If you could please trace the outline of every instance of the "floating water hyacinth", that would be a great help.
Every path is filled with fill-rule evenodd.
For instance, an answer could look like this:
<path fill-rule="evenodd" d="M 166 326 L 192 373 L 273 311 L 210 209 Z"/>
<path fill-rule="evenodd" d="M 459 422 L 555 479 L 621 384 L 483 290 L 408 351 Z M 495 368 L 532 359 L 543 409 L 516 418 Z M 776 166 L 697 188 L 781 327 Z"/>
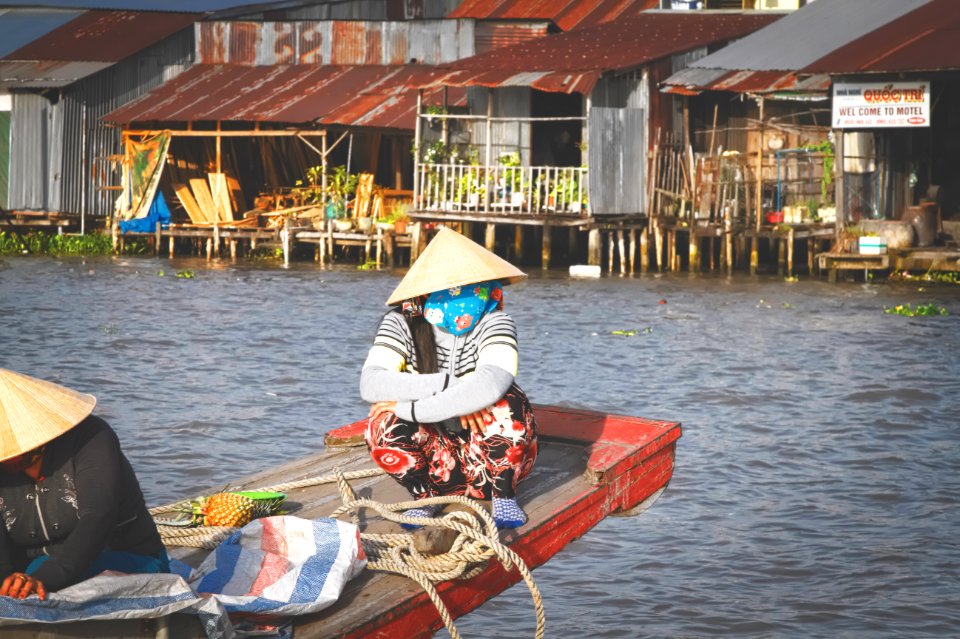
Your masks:
<path fill-rule="evenodd" d="M 634 336 L 638 334 L 638 332 L 642 334 L 649 334 L 653 331 L 652 327 L 645 327 L 639 331 L 635 329 L 619 330 L 614 330 L 610 332 L 611 335 L 626 336 Z"/>
<path fill-rule="evenodd" d="M 935 316 L 937 315 L 944 316 L 949 314 L 946 308 L 937 305 L 933 303 L 924 304 L 920 304 L 913 308 L 910 303 L 906 303 L 892 307 L 884 307 L 885 313 L 890 314 L 912 317 L 919 316 Z"/>
<path fill-rule="evenodd" d="M 177 272 L 176 277 L 182 279 L 192 279 L 195 277 L 193 272 L 189 270 L 182 270 Z"/>

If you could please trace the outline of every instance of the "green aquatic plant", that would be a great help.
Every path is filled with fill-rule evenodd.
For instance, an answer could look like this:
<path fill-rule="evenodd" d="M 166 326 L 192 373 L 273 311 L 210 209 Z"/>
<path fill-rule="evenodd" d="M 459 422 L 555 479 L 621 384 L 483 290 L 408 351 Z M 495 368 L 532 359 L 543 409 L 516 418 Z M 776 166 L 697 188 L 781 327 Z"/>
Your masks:
<path fill-rule="evenodd" d="M 191 270 L 182 270 L 177 272 L 176 277 L 180 279 L 194 279 L 195 275 Z"/>
<path fill-rule="evenodd" d="M 885 307 L 884 312 L 889 314 L 912 317 L 919 316 L 944 316 L 949 314 L 946 308 L 937 305 L 933 303 L 919 304 L 913 308 L 909 302 L 891 307 Z"/>
<path fill-rule="evenodd" d="M 81 256 L 109 255 L 113 253 L 113 242 L 110 235 L 98 232 L 80 235 L 68 234 L 56 234 L 32 231 L 23 234 L 10 232 L 0 232 L 0 255 L 13 255 L 17 254 L 32 255 Z M 125 241 L 123 253 L 129 255 L 138 255 L 147 253 L 148 247 L 146 238 L 132 238 Z"/>

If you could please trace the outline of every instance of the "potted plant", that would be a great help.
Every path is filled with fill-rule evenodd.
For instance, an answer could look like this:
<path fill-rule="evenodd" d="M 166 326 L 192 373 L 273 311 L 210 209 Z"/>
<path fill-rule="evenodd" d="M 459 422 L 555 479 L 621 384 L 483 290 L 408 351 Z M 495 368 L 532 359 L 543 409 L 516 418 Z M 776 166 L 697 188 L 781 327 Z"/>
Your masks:
<path fill-rule="evenodd" d="M 349 231 L 353 225 L 352 219 L 348 218 L 347 203 L 349 197 L 355 192 L 358 176 L 349 174 L 344 164 L 335 167 L 328 178 L 327 189 L 328 203 L 327 208 L 328 218 L 332 210 L 336 226 L 339 231 Z"/>

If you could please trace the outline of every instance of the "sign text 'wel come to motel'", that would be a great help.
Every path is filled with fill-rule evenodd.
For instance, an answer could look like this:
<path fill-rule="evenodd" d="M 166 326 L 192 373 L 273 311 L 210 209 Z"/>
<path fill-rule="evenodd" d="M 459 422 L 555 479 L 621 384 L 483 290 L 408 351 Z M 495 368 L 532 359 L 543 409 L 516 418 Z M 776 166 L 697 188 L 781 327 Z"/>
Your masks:
<path fill-rule="evenodd" d="M 906 128 L 930 126 L 930 82 L 918 82 L 864 83 L 835 83 L 833 87 L 832 119 L 834 128 Z"/>

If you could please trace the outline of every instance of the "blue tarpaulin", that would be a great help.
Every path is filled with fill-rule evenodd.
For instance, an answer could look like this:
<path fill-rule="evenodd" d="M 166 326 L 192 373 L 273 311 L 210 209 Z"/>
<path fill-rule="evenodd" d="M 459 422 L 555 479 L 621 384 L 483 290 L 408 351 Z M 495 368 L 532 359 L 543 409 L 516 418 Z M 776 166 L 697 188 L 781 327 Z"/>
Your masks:
<path fill-rule="evenodd" d="M 119 222 L 119 227 L 121 232 L 155 232 L 157 222 L 160 222 L 162 228 L 168 228 L 171 220 L 171 214 L 161 191 L 157 190 L 155 197 L 146 216 L 139 218 Z"/>

